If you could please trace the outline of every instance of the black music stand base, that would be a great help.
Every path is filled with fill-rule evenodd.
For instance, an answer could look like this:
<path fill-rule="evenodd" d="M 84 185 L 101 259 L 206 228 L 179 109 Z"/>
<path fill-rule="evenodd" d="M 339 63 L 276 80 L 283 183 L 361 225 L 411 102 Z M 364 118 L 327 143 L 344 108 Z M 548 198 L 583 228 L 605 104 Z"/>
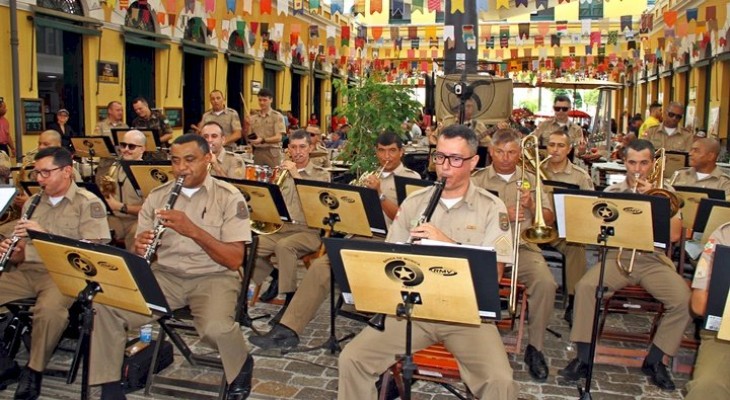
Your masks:
<path fill-rule="evenodd" d="M 406 318 L 406 323 L 405 354 L 396 356 L 396 360 L 401 363 L 404 391 L 402 398 L 405 400 L 411 400 L 411 387 L 414 373 L 417 369 L 413 359 L 412 348 L 412 316 L 413 306 L 420 303 L 420 297 L 417 293 L 411 292 L 404 296 L 404 302 L 397 305 L 396 310 L 396 316 Z"/>
<path fill-rule="evenodd" d="M 81 322 L 80 327 L 80 336 L 77 343 L 75 354 L 67 380 L 67 384 L 73 383 L 77 375 L 79 366 L 79 360 L 83 357 L 81 392 L 81 400 L 89 400 L 89 394 L 90 346 L 91 334 L 93 330 L 94 319 L 93 298 L 101 291 L 101 287 L 97 282 L 87 281 L 87 286 L 78 294 L 77 300 L 83 309 L 79 317 Z"/>

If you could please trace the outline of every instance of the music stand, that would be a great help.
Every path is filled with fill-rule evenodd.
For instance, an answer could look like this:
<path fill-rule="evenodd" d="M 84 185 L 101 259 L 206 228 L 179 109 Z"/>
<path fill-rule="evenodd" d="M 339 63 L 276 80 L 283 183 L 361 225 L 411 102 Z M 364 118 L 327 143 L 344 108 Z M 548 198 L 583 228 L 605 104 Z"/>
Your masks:
<path fill-rule="evenodd" d="M 421 179 L 411 178 L 395 175 L 394 177 L 394 181 L 396 192 L 398 205 L 400 205 L 403 201 L 407 197 L 418 190 L 423 188 L 432 186 L 435 181 Z"/>
<path fill-rule="evenodd" d="M 100 189 L 98 185 L 94 182 L 75 182 L 78 187 L 83 188 L 94 194 L 101 200 L 104 205 L 106 214 L 109 215 L 114 215 L 110 207 Z M 20 183 L 28 196 L 32 196 L 40 191 L 40 183 L 33 181 L 25 181 Z"/>
<path fill-rule="evenodd" d="M 368 188 L 334 183 L 295 179 L 296 188 L 308 227 L 325 230 L 325 238 L 330 236 L 335 232 L 371 237 L 375 234 L 386 235 L 386 225 L 377 191 Z M 335 301 L 335 279 L 331 275 L 330 282 L 330 336 L 326 342 L 315 348 L 327 348 L 332 355 L 341 350 L 339 343 L 355 335 L 351 333 L 338 341 L 335 331 L 336 306 Z"/>
<path fill-rule="evenodd" d="M 109 246 L 76 240 L 56 235 L 29 230 L 28 235 L 57 287 L 62 294 L 77 299 L 82 307 L 81 320 L 81 336 L 77 344 L 76 353 L 67 382 L 74 382 L 79 366 L 79 359 L 83 359 L 81 400 L 88 400 L 88 377 L 90 365 L 89 355 L 91 334 L 93 330 L 94 311 L 93 306 L 94 302 L 152 317 L 153 313 L 169 314 L 171 310 L 146 260 L 127 251 Z"/>
<path fill-rule="evenodd" d="M 722 245 L 716 245 L 710 282 L 708 288 L 708 293 L 706 313 L 703 327 L 708 330 L 722 332 L 725 327 L 730 325 L 730 308 L 727 304 L 728 292 L 730 285 L 730 247 Z M 730 337 L 720 337 L 718 332 L 718 338 L 725 340 L 730 340 Z"/>
<path fill-rule="evenodd" d="M 121 160 L 120 163 L 132 185 L 141 197 L 146 198 L 152 190 L 161 185 L 176 179 L 172 171 L 172 166 L 170 161 L 157 161 Z"/>
<path fill-rule="evenodd" d="M 725 200 L 725 191 L 717 189 L 712 189 L 690 186 L 673 186 L 676 196 L 682 201 L 683 205 L 681 209 L 682 214 L 683 228 L 686 229 L 693 229 L 695 220 L 699 206 L 701 200 L 707 198 L 721 200 Z"/>
<path fill-rule="evenodd" d="M 684 168 L 689 167 L 689 153 L 687 152 L 667 150 L 665 153 L 665 159 L 664 178 L 667 179 L 671 178 L 677 170 Z"/>
<path fill-rule="evenodd" d="M 693 227 L 693 240 L 699 240 L 703 246 L 706 243 L 712 233 L 722 224 L 730 220 L 730 202 L 721 200 L 709 199 L 701 199 Z"/>
<path fill-rule="evenodd" d="M 87 157 L 91 158 L 96 157 L 112 157 L 116 155 L 116 152 L 113 144 L 110 138 L 106 136 L 86 136 L 84 137 L 72 137 L 71 141 L 75 149 L 76 154 L 82 157 Z"/>
<path fill-rule="evenodd" d="M 158 129 L 142 128 L 111 128 L 114 143 L 117 147 L 122 141 L 124 135 L 131 130 L 139 130 L 144 134 L 146 138 L 145 151 L 155 153 L 153 152 L 157 152 L 161 145 L 159 130 Z"/>
<path fill-rule="evenodd" d="M 405 354 L 397 356 L 397 360 L 402 362 L 405 392 L 403 398 L 410 399 L 410 383 L 416 369 L 412 354 L 412 318 L 468 325 L 479 325 L 483 319 L 500 320 L 501 314 L 495 251 L 463 246 L 429 246 L 334 239 L 324 239 L 334 274 L 345 298 L 350 297 L 359 311 L 387 314 L 406 318 L 406 341 Z"/>
<path fill-rule="evenodd" d="M 665 224 L 665 234 L 657 237 L 653 221 L 668 221 L 669 198 L 629 193 L 601 193 L 590 191 L 574 191 L 555 195 L 555 204 L 558 221 L 559 236 L 569 242 L 597 245 L 601 247 L 599 278 L 595 294 L 595 302 L 589 356 L 588 370 L 584 389 L 578 383 L 579 398 L 583 400 L 591 399 L 591 386 L 598 335 L 599 315 L 605 289 L 603 285 L 608 247 L 623 247 L 652 252 L 656 246 L 666 248 L 669 243 L 669 225 Z M 665 203 L 666 209 L 655 207 L 655 200 L 660 200 L 657 204 Z M 566 221 L 565 214 L 566 209 L 572 211 L 570 220 Z M 666 211 L 662 219 L 661 211 Z"/>

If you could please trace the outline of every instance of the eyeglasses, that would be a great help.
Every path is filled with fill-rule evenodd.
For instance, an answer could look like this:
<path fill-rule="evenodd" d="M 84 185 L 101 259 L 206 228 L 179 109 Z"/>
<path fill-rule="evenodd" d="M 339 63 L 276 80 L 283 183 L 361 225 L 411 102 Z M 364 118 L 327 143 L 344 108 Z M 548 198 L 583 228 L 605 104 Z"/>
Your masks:
<path fill-rule="evenodd" d="M 570 110 L 570 107 L 559 106 L 555 106 L 553 107 L 554 111 L 559 112 L 559 111 L 566 112 Z"/>
<path fill-rule="evenodd" d="M 681 119 L 683 115 L 681 114 L 676 114 L 672 112 L 669 112 L 667 113 L 668 117 L 675 119 Z"/>
<path fill-rule="evenodd" d="M 142 145 L 138 145 L 124 142 L 120 142 L 119 146 L 120 146 L 121 149 L 127 148 L 132 151 L 140 147 L 142 147 Z"/>
<path fill-rule="evenodd" d="M 452 156 L 448 156 L 442 153 L 432 153 L 432 161 L 437 165 L 442 165 L 447 160 L 451 167 L 459 168 L 463 165 L 464 161 L 472 159 L 475 155 L 470 157 Z"/>
<path fill-rule="evenodd" d="M 29 177 L 33 180 L 35 180 L 39 175 L 44 178 L 49 178 L 52 172 L 60 169 L 64 168 L 62 165 L 61 167 L 57 167 L 52 169 L 36 170 L 35 169 L 31 171 L 30 170 Z"/>

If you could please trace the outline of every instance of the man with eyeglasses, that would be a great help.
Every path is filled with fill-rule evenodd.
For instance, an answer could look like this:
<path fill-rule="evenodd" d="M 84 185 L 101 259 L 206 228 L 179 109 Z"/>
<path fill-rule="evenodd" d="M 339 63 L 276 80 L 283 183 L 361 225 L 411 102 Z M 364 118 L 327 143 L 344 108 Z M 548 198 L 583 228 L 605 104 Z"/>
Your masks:
<path fill-rule="evenodd" d="M 107 203 L 114 214 L 108 217 L 109 224 L 114 233 L 114 240 L 124 240 L 125 248 L 131 251 L 133 247 L 138 215 L 144 199 L 140 196 L 132 185 L 119 161 L 115 161 L 108 169 L 99 168 L 97 172 L 96 181 L 104 194 Z M 131 130 L 126 132 L 119 146 L 122 160 L 132 161 L 141 160 L 145 150 L 146 140 L 144 133 L 138 130 Z"/>
<path fill-rule="evenodd" d="M 571 140 L 571 144 L 576 146 L 580 144 L 584 144 L 586 140 L 583 135 L 583 129 L 577 124 L 570 121 L 568 113 L 572 108 L 571 100 L 565 95 L 557 95 L 554 99 L 553 109 L 555 114 L 553 118 L 548 119 L 539 124 L 535 130 L 531 134 L 538 137 L 541 146 L 546 146 L 548 142 L 550 134 L 555 131 L 561 129 L 567 132 Z"/>
<path fill-rule="evenodd" d="M 496 192 L 507 206 L 507 213 L 500 216 L 500 223 L 511 226 L 514 231 L 516 222 L 520 221 L 520 233 L 532 226 L 536 212 L 536 196 L 541 196 L 542 212 L 546 225 L 552 225 L 555 219 L 549 198 L 545 192 L 535 193 L 536 179 L 534 175 L 521 169 L 518 164 L 521 154 L 521 134 L 513 129 L 501 129 L 494 133 L 489 151 L 492 162 L 490 166 L 476 173 L 472 178 L 476 186 Z M 545 332 L 554 309 L 555 296 L 557 285 L 539 247 L 535 244 L 521 239 L 519 249 L 518 281 L 526 285 L 530 307 L 530 316 L 528 326 L 528 343 L 524 360 L 533 379 L 541 381 L 547 379 L 549 371 L 543 353 Z M 515 213 L 518 200 L 520 204 L 519 216 Z"/>
<path fill-rule="evenodd" d="M 684 108 L 682 104 L 675 102 L 671 102 L 668 106 L 662 122 L 656 126 L 646 129 L 646 139 L 650 141 L 656 149 L 663 148 L 668 151 L 674 151 L 689 152 L 695 135 L 688 128 L 679 126 L 679 123 L 683 116 Z"/>
<path fill-rule="evenodd" d="M 689 167 L 676 171 L 671 180 L 671 186 L 688 186 L 724 190 L 727 200 L 730 200 L 730 176 L 723 171 L 717 164 L 717 159 L 721 149 L 721 144 L 717 139 L 711 138 L 701 138 L 694 141 L 691 146 L 689 153 Z"/>
<path fill-rule="evenodd" d="M 211 174 L 220 177 L 227 177 L 237 179 L 245 179 L 245 169 L 244 160 L 236 154 L 224 149 L 224 145 L 225 137 L 223 128 L 216 121 L 211 121 L 206 123 L 201 127 L 200 134 L 206 141 L 210 148 L 211 156 Z"/>
<path fill-rule="evenodd" d="M 40 150 L 35 157 L 35 164 L 32 174 L 43 189 L 39 202 L 32 216 L 17 223 L 14 234 L 22 238 L 10 257 L 10 264 L 17 267 L 7 269 L 0 278 L 0 304 L 27 298 L 36 298 L 34 309 L 29 361 L 20 374 L 19 383 L 15 393 L 15 399 L 35 399 L 39 397 L 43 372 L 68 322 L 68 309 L 75 299 L 61 294 L 49 274 L 32 243 L 27 240 L 27 230 L 46 232 L 72 238 L 108 243 L 110 237 L 104 204 L 96 195 L 76 185 L 73 180 L 72 156 L 68 150 L 60 147 L 50 147 Z M 19 369 L 14 361 L 0 358 L 0 365 L 7 368 L 0 375 L 6 384 L 18 378 Z M 5 239 L 0 245 L 0 254 L 8 251 L 12 239 Z M 23 209 L 24 214 L 30 203 L 26 203 Z"/>
<path fill-rule="evenodd" d="M 430 222 L 414 226 L 430 200 L 435 189 L 431 187 L 420 190 L 407 197 L 402 204 L 387 235 L 386 242 L 405 242 L 410 236 L 418 240 L 425 239 L 495 248 L 497 255 L 497 275 L 501 276 L 505 263 L 510 262 L 512 250 L 509 224 L 503 223 L 507 214 L 506 207 L 500 199 L 470 181 L 470 176 L 480 157 L 476 155 L 478 143 L 476 136 L 470 128 L 462 125 L 452 125 L 441 132 L 433 156 L 438 177 L 446 179 L 442 194 Z M 413 320 L 412 351 L 416 352 L 441 341 L 458 361 L 462 379 L 477 398 L 484 399 L 517 399 L 518 387 L 498 330 L 493 323 L 484 323 L 474 326 Z M 339 378 L 338 399 L 376 399 L 375 380 L 395 361 L 395 355 L 403 351 L 406 320 L 388 316 L 383 332 L 367 326 L 345 347 L 339 358 Z"/>
<path fill-rule="evenodd" d="M 321 131 L 318 125 L 308 125 L 305 129 L 308 134 L 309 134 L 312 141 L 313 147 L 312 153 L 310 155 L 311 161 L 316 165 L 323 168 L 327 168 L 331 167 L 331 164 L 329 156 L 329 150 L 322 144 L 321 135 Z"/>

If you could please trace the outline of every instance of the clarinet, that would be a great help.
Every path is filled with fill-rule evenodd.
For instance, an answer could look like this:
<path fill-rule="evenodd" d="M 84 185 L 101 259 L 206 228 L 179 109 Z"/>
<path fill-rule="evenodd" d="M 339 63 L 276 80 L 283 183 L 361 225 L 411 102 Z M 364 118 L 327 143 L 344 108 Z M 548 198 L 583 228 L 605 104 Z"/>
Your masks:
<path fill-rule="evenodd" d="M 432 195 L 426 208 L 420 217 L 416 225 L 419 226 L 425 223 L 429 222 L 437 206 L 444 188 L 446 180 L 446 178 L 442 178 L 434 184 L 435 189 Z M 410 235 L 406 243 L 412 244 L 415 239 Z"/>
<path fill-rule="evenodd" d="M 11 237 L 11 242 L 7 252 L 4 253 L 0 259 L 0 276 L 5 269 L 10 259 L 12 254 L 20 241 L 21 237 L 15 234 Z M 20 219 L 22 221 L 27 220 L 31 218 L 43 194 L 44 189 L 42 187 L 39 192 L 31 201 L 27 209 Z"/>
<path fill-rule="evenodd" d="M 153 227 L 154 237 L 152 243 L 149 244 L 145 252 L 144 257 L 147 262 L 150 263 L 160 243 L 160 239 L 166 228 L 163 225 L 161 218 L 156 218 Z M 176 180 L 172 190 L 169 195 L 167 201 L 163 210 L 172 210 L 181 190 L 185 176 L 180 176 Z"/>

